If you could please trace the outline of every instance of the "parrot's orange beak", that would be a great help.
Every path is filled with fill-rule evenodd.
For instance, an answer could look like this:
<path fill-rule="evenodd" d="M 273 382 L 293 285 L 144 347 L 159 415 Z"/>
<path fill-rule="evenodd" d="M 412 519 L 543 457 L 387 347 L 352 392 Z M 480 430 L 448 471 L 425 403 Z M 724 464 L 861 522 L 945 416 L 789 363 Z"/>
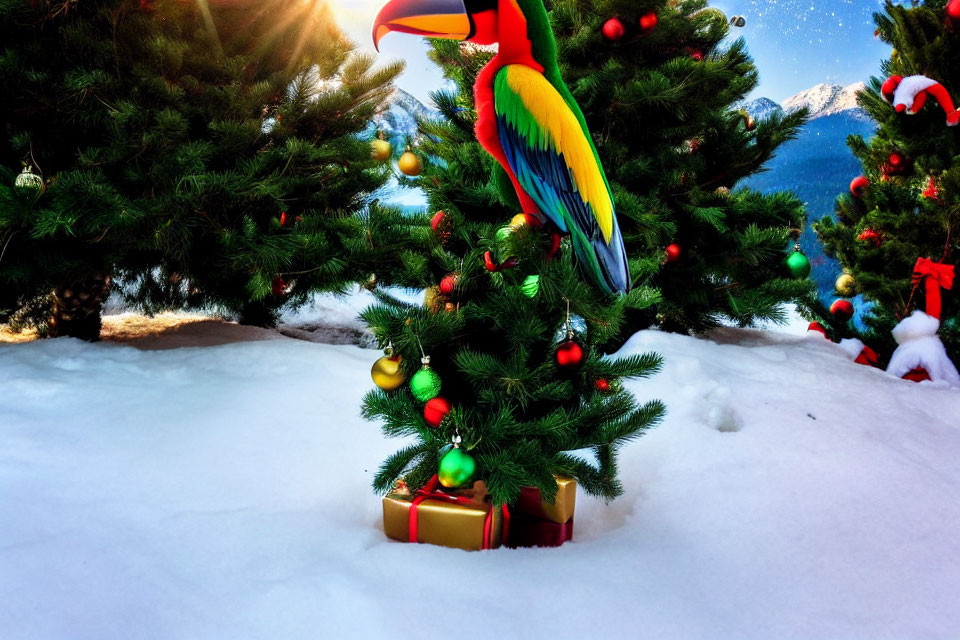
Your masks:
<path fill-rule="evenodd" d="M 379 50 L 379 42 L 388 33 L 392 31 L 428 37 L 461 40 L 466 40 L 472 35 L 474 28 L 466 5 L 468 0 L 391 0 L 382 7 L 375 20 L 373 27 L 373 39 L 375 47 Z"/>

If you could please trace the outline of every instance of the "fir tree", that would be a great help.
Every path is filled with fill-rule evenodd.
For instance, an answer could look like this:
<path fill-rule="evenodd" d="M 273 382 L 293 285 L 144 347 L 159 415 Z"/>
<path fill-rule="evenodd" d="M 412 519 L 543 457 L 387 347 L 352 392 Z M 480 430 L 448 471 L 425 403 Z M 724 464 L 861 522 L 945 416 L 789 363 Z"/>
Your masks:
<path fill-rule="evenodd" d="M 103 166 L 78 161 L 78 151 L 101 143 L 112 134 L 113 121 L 108 105 L 116 102 L 123 91 L 117 71 L 113 37 L 113 21 L 120 2 L 55 2 L 44 0 L 32 3 L 5 0 L 0 3 L 0 94 L 0 119 L 4 127 L 0 137 L 0 321 L 26 313 L 49 320 L 51 300 L 55 305 L 53 334 L 75 335 L 92 339 L 100 334 L 99 310 L 109 288 L 109 273 L 127 246 L 138 242 L 134 229 L 142 215 L 112 186 Z M 15 179 L 23 166 L 35 176 L 36 186 L 15 187 Z"/>
<path fill-rule="evenodd" d="M 790 193 L 761 194 L 735 185 L 742 179 L 761 170 L 781 143 L 795 137 L 806 116 L 803 110 L 754 123 L 737 105 L 758 83 L 757 73 L 742 38 L 725 45 L 730 26 L 725 16 L 702 0 L 557 0 L 551 12 L 564 77 L 583 110 L 617 200 L 617 211 L 635 279 L 659 290 L 663 298 L 650 313 L 633 314 L 623 338 L 653 322 L 670 331 L 702 331 L 725 319 L 744 326 L 761 319 L 783 320 L 782 303 L 809 295 L 809 281 L 792 279 L 784 267 L 785 250 L 791 247 L 790 232 L 803 226 L 803 205 Z M 604 35 L 604 24 L 613 18 L 623 26 L 623 36 L 615 40 Z"/>
<path fill-rule="evenodd" d="M 216 306 L 238 314 L 242 321 L 270 325 L 280 305 L 303 300 L 315 290 L 339 290 L 370 272 L 363 256 L 351 253 L 364 247 L 354 240 L 366 196 L 386 181 L 388 169 L 370 158 L 370 145 L 362 136 L 375 112 L 384 106 L 400 64 L 375 69 L 371 56 L 358 55 L 333 22 L 325 3 L 288 0 L 199 4 L 163 0 L 136 3 L 105 0 L 83 4 L 82 11 L 47 11 L 20 3 L 7 3 L 7 26 L 22 40 L 6 49 L 3 81 L 16 100 L 5 105 L 9 155 L 24 158 L 32 145 L 35 161 L 49 179 L 48 190 L 33 202 L 10 191 L 19 213 L 0 218 L 0 229 L 12 239 L 0 276 L 16 286 L 17 303 L 65 282 L 86 281 L 99 274 L 124 276 L 129 298 L 149 311 L 166 306 Z M 40 254 L 53 255 L 32 270 L 23 267 Z M 57 32 L 81 34 L 59 45 Z M 31 55 L 49 48 L 58 55 Z M 100 317 L 95 304 L 87 316 Z"/>
<path fill-rule="evenodd" d="M 421 486 L 435 473 L 454 436 L 477 464 L 475 478 L 484 479 L 497 504 L 515 501 L 521 486 L 537 486 L 549 501 L 556 492 L 554 474 L 574 477 L 586 492 L 610 499 L 621 493 L 616 462 L 618 448 L 659 421 L 664 406 L 655 401 L 640 406 L 623 385 L 623 381 L 652 374 L 660 367 L 660 358 L 652 354 L 611 359 L 603 357 L 601 346 L 623 330 L 627 309 L 645 309 L 658 300 L 655 291 L 641 286 L 622 297 L 609 297 L 587 282 L 575 262 L 569 240 L 555 246 L 557 237 L 517 213 L 515 205 L 504 203 L 511 188 L 503 173 L 476 141 L 469 80 L 491 56 L 484 48 L 437 41 L 433 55 L 458 87 L 432 95 L 443 117 L 421 123 L 420 152 L 424 157 L 424 170 L 417 182 L 428 194 L 431 213 L 409 218 L 376 206 L 372 209 L 368 236 L 385 258 L 377 274 L 379 283 L 427 289 L 424 304 L 408 304 L 377 288 L 379 303 L 362 314 L 383 346 L 392 345 L 408 382 L 419 371 L 423 354 L 442 383 L 439 393 L 452 409 L 438 427 L 430 426 L 423 398 L 417 399 L 408 386 L 369 392 L 364 401 L 364 417 L 382 421 L 385 435 L 411 437 L 415 440 L 385 461 L 374 480 L 375 489 L 386 493 L 401 476 L 414 488 Z M 573 322 L 574 339 L 586 355 L 580 367 L 558 365 L 558 346 L 566 341 L 568 304 Z M 571 452 L 592 449 L 593 460 Z"/>
<path fill-rule="evenodd" d="M 914 8 L 887 3 L 884 12 L 875 15 L 878 35 L 895 48 L 891 58 L 881 65 L 883 78 L 873 78 L 859 97 L 859 103 L 879 125 L 877 135 L 868 141 L 857 135 L 849 138 L 849 145 L 862 164 L 867 183 L 860 192 L 841 195 L 837 202 L 836 219 L 824 218 L 814 226 L 828 254 L 836 258 L 855 280 L 857 289 L 870 304 L 864 319 L 867 328 L 863 337 L 887 359 L 896 347 L 890 332 L 896 323 L 915 309 L 925 309 L 924 288 L 915 288 L 910 276 L 919 257 L 957 266 L 960 241 L 960 140 L 958 129 L 946 127 L 945 114 L 933 97 L 919 114 L 898 113 L 881 93 L 882 82 L 892 76 L 926 76 L 942 84 L 956 98 L 960 93 L 960 71 L 954 61 L 960 53 L 959 24 L 951 24 L 946 15 L 946 0 L 929 0 Z M 940 336 L 953 362 L 960 362 L 960 312 L 955 295 L 944 292 Z M 854 333 L 845 323 L 833 322 L 840 335 Z M 820 309 L 821 320 L 831 322 L 829 315 Z"/>

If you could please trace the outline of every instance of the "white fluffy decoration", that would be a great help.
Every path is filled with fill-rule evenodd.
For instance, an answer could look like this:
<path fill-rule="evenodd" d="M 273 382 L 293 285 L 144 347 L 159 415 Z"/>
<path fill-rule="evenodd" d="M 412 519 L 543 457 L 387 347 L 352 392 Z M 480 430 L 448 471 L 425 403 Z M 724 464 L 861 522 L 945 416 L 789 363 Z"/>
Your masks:
<path fill-rule="evenodd" d="M 899 346 L 892 356 L 887 372 L 897 377 L 902 377 L 911 370 L 921 367 L 927 371 L 932 381 L 946 383 L 954 387 L 960 387 L 960 374 L 949 358 L 943 345 L 937 334 L 940 324 L 938 319 L 918 310 L 903 320 L 891 332 Z"/>
<path fill-rule="evenodd" d="M 908 114 L 916 114 L 911 109 L 915 101 L 918 94 L 939 83 L 925 76 L 916 75 L 906 77 L 902 80 L 895 90 L 893 102 L 893 106 L 896 107 L 901 104 L 905 105 Z"/>
<path fill-rule="evenodd" d="M 839 347 L 850 356 L 851 360 L 855 360 L 861 355 L 866 345 L 860 340 L 855 338 L 844 339 L 839 342 Z"/>

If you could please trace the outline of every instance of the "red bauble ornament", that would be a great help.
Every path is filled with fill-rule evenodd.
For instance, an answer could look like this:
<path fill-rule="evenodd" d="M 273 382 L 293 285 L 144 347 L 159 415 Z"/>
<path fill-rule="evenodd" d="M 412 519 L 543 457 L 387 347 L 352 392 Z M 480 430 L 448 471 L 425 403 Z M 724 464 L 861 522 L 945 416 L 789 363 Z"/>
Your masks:
<path fill-rule="evenodd" d="M 448 400 L 440 396 L 438 396 L 428 401 L 424 408 L 424 418 L 428 425 L 432 427 L 438 427 L 451 410 L 451 406 Z"/>
<path fill-rule="evenodd" d="M 863 197 L 865 191 L 869 184 L 869 179 L 862 175 L 853 179 L 850 184 L 850 191 L 853 196 L 859 198 Z"/>
<path fill-rule="evenodd" d="M 950 0 L 946 8 L 947 15 L 950 20 L 955 21 L 960 21 L 960 0 Z"/>
<path fill-rule="evenodd" d="M 702 52 L 698 51 L 694 51 L 691 55 L 691 57 L 694 61 L 699 62 L 703 60 L 704 59 L 704 55 Z"/>
<path fill-rule="evenodd" d="M 594 385 L 597 391 L 602 393 L 606 393 L 610 391 L 610 384 L 605 378 L 601 378 L 596 380 Z"/>
<path fill-rule="evenodd" d="M 573 369 L 578 367 L 583 363 L 584 353 L 582 348 L 575 340 L 568 339 L 558 345 L 555 355 L 557 364 L 561 367 Z"/>
<path fill-rule="evenodd" d="M 865 242 L 872 244 L 875 247 L 880 247 L 882 243 L 882 238 L 881 234 L 874 230 L 867 227 L 858 237 L 859 240 Z"/>
<path fill-rule="evenodd" d="M 280 226 L 282 227 L 286 225 L 287 218 L 287 214 L 284 210 L 284 212 L 281 212 L 280 219 Z"/>
<path fill-rule="evenodd" d="M 679 244 L 674 243 L 667 246 L 665 250 L 666 256 L 665 263 L 671 263 L 676 262 L 680 258 L 682 250 Z"/>
<path fill-rule="evenodd" d="M 516 258 L 510 258 L 498 265 L 494 260 L 491 251 L 486 251 L 483 256 L 485 268 L 490 272 L 495 272 L 502 271 L 514 268 L 517 264 Z"/>
<path fill-rule="evenodd" d="M 618 17 L 612 17 L 605 22 L 602 27 L 602 33 L 605 38 L 610 41 L 618 41 L 625 35 L 626 31 L 624 24 Z"/>
<path fill-rule="evenodd" d="M 452 224 L 449 218 L 445 212 L 441 210 L 434 215 L 431 220 L 431 227 L 435 234 L 437 235 L 441 242 L 445 242 L 451 237 L 451 228 Z"/>
<path fill-rule="evenodd" d="M 272 291 L 273 295 L 278 296 L 286 295 L 287 285 L 282 277 L 276 276 L 272 282 Z"/>
<path fill-rule="evenodd" d="M 442 294 L 446 296 L 452 295 L 456 287 L 458 280 L 458 276 L 455 274 L 449 274 L 441 280 L 439 287 Z"/>
<path fill-rule="evenodd" d="M 562 236 L 556 232 L 552 232 L 551 239 L 551 244 L 547 254 L 548 258 L 554 258 L 559 251 L 561 244 L 562 240 Z"/>
<path fill-rule="evenodd" d="M 890 168 L 889 173 L 894 174 L 900 173 L 905 169 L 906 159 L 901 153 L 895 151 L 891 153 L 888 160 Z"/>
<path fill-rule="evenodd" d="M 640 17 L 639 24 L 642 34 L 648 34 L 654 30 L 658 22 L 658 18 L 656 12 L 649 12 Z"/>
<path fill-rule="evenodd" d="M 853 305 L 849 300 L 839 299 L 834 302 L 830 307 L 830 311 L 834 318 L 841 321 L 848 321 L 854 316 L 854 309 Z"/>
<path fill-rule="evenodd" d="M 937 187 L 936 182 L 933 176 L 929 176 L 928 185 L 925 191 L 923 191 L 922 196 L 929 199 L 935 200 L 939 200 L 938 195 L 938 191 Z"/>

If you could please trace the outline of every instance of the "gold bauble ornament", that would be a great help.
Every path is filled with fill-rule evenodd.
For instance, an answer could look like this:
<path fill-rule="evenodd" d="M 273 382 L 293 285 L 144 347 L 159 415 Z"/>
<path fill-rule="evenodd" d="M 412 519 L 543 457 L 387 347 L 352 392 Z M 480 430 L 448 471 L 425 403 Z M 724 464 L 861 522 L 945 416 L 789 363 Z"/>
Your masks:
<path fill-rule="evenodd" d="M 414 177 L 420 175 L 422 168 L 422 164 L 420 158 L 409 149 L 399 158 L 398 165 L 400 171 L 409 176 Z"/>
<path fill-rule="evenodd" d="M 385 162 L 392 156 L 392 147 L 388 141 L 381 139 L 376 139 L 371 142 L 371 155 L 373 159 L 379 162 Z"/>
<path fill-rule="evenodd" d="M 444 300 L 439 286 L 434 286 L 425 290 L 424 297 L 423 306 L 428 309 L 432 313 L 437 313 L 443 306 Z"/>
<path fill-rule="evenodd" d="M 371 371 L 371 375 L 374 382 L 378 387 L 386 391 L 391 391 L 397 389 L 405 383 L 405 377 L 401 369 L 402 359 L 399 355 L 394 355 L 392 348 L 389 347 L 384 351 L 385 355 L 377 360 L 374 364 Z"/>
<path fill-rule="evenodd" d="M 525 227 L 528 223 L 527 218 L 527 214 L 521 213 L 514 216 L 511 220 L 509 226 L 515 229 L 519 229 Z"/>
<path fill-rule="evenodd" d="M 851 297 L 855 295 L 857 290 L 857 282 L 853 275 L 848 273 L 842 273 L 837 279 L 835 283 L 835 288 L 838 294 L 844 297 Z"/>

